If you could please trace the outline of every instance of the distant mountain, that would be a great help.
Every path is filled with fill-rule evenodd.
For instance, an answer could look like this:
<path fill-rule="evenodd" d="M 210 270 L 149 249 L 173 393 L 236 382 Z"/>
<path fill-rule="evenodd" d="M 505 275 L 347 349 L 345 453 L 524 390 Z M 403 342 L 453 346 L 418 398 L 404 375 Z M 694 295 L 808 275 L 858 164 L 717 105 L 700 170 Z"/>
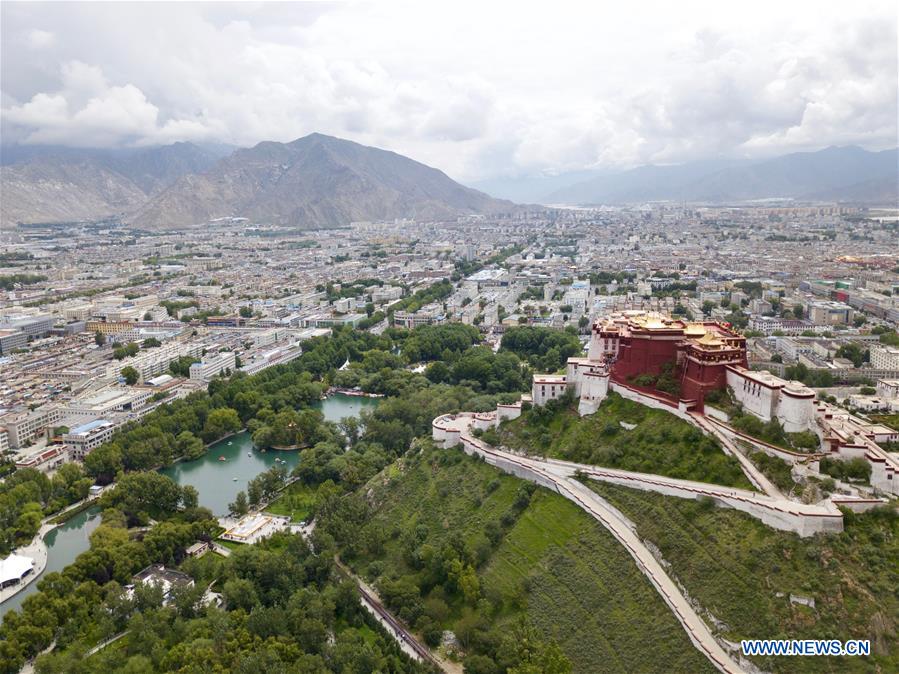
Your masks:
<path fill-rule="evenodd" d="M 539 173 L 529 173 L 499 176 L 469 183 L 470 186 L 498 198 L 511 200 L 520 203 L 534 203 L 542 201 L 547 195 L 571 186 L 609 175 L 612 171 L 588 170 L 581 170 L 555 174 Z"/>
<path fill-rule="evenodd" d="M 761 161 L 703 161 L 671 166 L 644 166 L 617 174 L 598 177 L 548 194 L 540 201 L 548 203 L 589 204 L 613 204 L 665 200 L 722 203 L 774 198 L 789 198 L 801 200 L 834 200 L 855 202 L 895 204 L 899 195 L 899 156 L 896 149 L 872 152 L 853 146 L 827 148 L 817 152 L 796 153 Z"/>
<path fill-rule="evenodd" d="M 172 145 L 137 150 L 121 151 L 42 147 L 3 147 L 3 165 L 0 169 L 0 225 L 8 226 L 20 222 L 30 223 L 90 220 L 130 213 L 184 175 L 207 170 L 218 158 L 215 153 L 190 143 L 177 143 Z"/>
<path fill-rule="evenodd" d="M 205 173 L 186 175 L 137 210 L 128 220 L 141 227 L 174 228 L 197 225 L 219 217 L 247 217 L 252 221 L 306 227 L 344 225 L 354 221 L 412 217 L 418 219 L 447 219 L 460 215 L 509 211 L 514 205 L 458 184 L 440 171 L 395 153 L 316 133 L 288 143 L 263 142 L 251 148 L 238 150 L 218 162 Z"/>

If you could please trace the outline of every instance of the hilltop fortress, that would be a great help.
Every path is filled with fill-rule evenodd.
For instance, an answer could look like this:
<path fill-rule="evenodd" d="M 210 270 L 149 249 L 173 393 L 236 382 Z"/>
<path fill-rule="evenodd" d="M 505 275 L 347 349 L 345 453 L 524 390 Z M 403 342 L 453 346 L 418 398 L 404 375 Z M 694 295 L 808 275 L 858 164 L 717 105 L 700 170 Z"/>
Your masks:
<path fill-rule="evenodd" d="M 729 420 L 726 414 L 704 403 L 711 392 L 726 392 L 746 411 L 766 422 L 776 419 L 787 433 L 811 431 L 821 440 L 821 451 L 842 458 L 863 457 L 872 464 L 871 485 L 887 493 L 899 494 L 899 460 L 877 444 L 897 440 L 899 435 L 816 400 L 815 392 L 801 382 L 784 380 L 766 371 L 753 371 L 748 368 L 745 339 L 727 324 L 714 321 L 695 322 L 646 311 L 622 311 L 598 319 L 592 326 L 587 357 L 568 358 L 565 374 L 534 374 L 532 389 L 532 404 L 543 405 L 571 391 L 578 400 L 578 410 L 581 415 L 594 413 L 611 390 L 650 406 L 664 408 L 695 423 L 706 424 L 702 419 L 707 415 L 716 426 Z M 778 448 L 766 446 L 763 450 L 774 454 Z M 766 443 L 747 438 L 757 445 Z"/>
<path fill-rule="evenodd" d="M 535 375 L 532 390 L 533 403 L 541 405 L 566 393 L 570 388 L 579 399 L 581 414 L 594 412 L 608 391 L 611 383 L 645 392 L 688 410 L 702 411 L 707 393 L 729 388 L 736 401 L 765 421 L 777 418 L 788 432 L 807 430 L 813 418 L 815 396 L 813 391 L 799 382 L 788 382 L 769 374 L 750 371 L 747 366 L 745 338 L 725 324 L 713 321 L 691 322 L 650 312 L 626 311 L 608 316 L 595 322 L 592 328 L 587 358 L 569 358 L 566 375 Z"/>

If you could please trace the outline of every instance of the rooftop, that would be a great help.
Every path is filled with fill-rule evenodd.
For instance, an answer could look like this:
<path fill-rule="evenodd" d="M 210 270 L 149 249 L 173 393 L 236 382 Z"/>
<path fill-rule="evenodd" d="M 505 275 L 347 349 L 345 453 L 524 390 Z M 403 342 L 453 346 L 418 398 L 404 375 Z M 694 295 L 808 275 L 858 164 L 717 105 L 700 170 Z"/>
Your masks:
<path fill-rule="evenodd" d="M 73 435 L 80 434 L 85 434 L 100 427 L 112 425 L 112 422 L 104 419 L 98 419 L 86 423 L 71 430 L 69 434 Z"/>

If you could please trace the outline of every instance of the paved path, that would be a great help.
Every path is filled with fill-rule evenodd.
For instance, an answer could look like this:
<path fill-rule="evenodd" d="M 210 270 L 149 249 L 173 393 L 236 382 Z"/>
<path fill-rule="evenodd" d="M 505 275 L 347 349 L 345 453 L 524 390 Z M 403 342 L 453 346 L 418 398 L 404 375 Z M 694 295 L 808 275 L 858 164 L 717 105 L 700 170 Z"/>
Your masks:
<path fill-rule="evenodd" d="M 703 415 L 691 411 L 690 416 L 696 426 L 719 441 L 725 452 L 735 457 L 739 462 L 744 473 L 755 486 L 770 496 L 783 499 L 784 495 L 745 454 L 737 445 L 714 424 L 709 422 Z"/>
<path fill-rule="evenodd" d="M 98 652 L 104 648 L 125 636 L 129 633 L 129 630 L 125 630 L 98 644 L 87 651 L 85 653 L 83 657 L 86 658 Z"/>
<path fill-rule="evenodd" d="M 33 571 L 24 578 L 14 585 L 3 588 L 0 592 L 0 604 L 11 598 L 39 578 L 47 566 L 48 549 L 43 539 L 46 534 L 57 526 L 45 521 L 41 526 L 37 535 L 28 545 L 15 549 L 13 553 L 34 559 Z"/>
<path fill-rule="evenodd" d="M 558 493 L 574 502 L 605 526 L 624 547 L 667 604 L 687 633 L 694 646 L 703 653 L 717 670 L 730 674 L 741 674 L 745 671 L 719 644 L 704 621 L 696 612 L 648 548 L 637 535 L 635 526 L 601 497 L 573 477 L 573 469 L 569 466 L 560 465 L 529 458 L 498 450 L 470 435 L 468 431 L 474 417 L 457 414 L 454 419 L 448 416 L 440 418 L 441 423 L 459 429 L 464 442 L 491 463 L 498 459 L 505 463 L 519 466 L 539 479 L 541 483 L 552 484 Z"/>
<path fill-rule="evenodd" d="M 592 479 L 630 486 L 645 490 L 690 497 L 706 496 L 715 499 L 764 521 L 770 526 L 783 530 L 796 531 L 788 522 L 777 522 L 777 515 L 792 516 L 800 515 L 809 518 L 842 520 L 842 514 L 830 501 L 814 504 L 805 504 L 782 496 L 777 497 L 743 489 L 707 483 L 583 464 L 548 458 L 544 462 L 549 470 L 561 470 L 563 476 L 572 476 L 579 471 Z"/>

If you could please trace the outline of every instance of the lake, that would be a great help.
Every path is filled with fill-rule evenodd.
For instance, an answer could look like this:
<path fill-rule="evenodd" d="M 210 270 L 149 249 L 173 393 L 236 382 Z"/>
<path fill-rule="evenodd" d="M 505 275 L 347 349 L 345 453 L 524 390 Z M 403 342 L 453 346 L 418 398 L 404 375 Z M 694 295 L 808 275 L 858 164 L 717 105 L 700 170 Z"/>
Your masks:
<path fill-rule="evenodd" d="M 209 508 L 216 516 L 227 515 L 229 503 L 233 501 L 239 491 L 246 490 L 249 481 L 275 464 L 280 459 L 287 470 L 292 470 L 299 461 L 299 451 L 274 451 L 260 452 L 254 448 L 249 433 L 243 432 L 212 445 L 204 456 L 197 460 L 179 462 L 159 471 L 182 485 L 189 484 L 197 488 L 199 504 Z M 99 509 L 94 507 L 79 514 L 47 535 L 45 541 L 48 547 L 48 560 L 46 571 L 60 571 L 89 547 L 89 534 L 100 524 Z M 336 422 L 345 417 L 358 416 L 362 410 L 376 407 L 380 399 L 336 394 L 314 405 L 321 410 L 326 420 Z M 29 586 L 0 605 L 0 617 L 8 610 L 18 608 L 26 597 L 37 591 L 37 581 L 33 581 Z"/>

